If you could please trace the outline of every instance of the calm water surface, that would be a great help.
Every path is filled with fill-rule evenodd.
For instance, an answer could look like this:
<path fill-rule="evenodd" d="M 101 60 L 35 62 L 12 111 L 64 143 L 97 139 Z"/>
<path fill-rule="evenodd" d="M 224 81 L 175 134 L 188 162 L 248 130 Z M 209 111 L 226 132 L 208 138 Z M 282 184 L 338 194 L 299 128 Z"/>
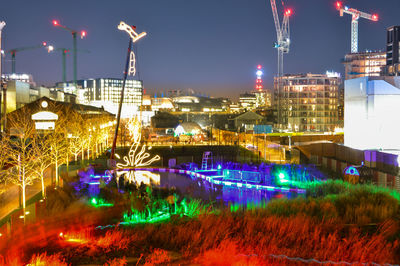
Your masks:
<path fill-rule="evenodd" d="M 302 194 L 290 192 L 285 193 L 279 192 L 261 190 L 257 190 L 242 188 L 230 187 L 212 184 L 200 178 L 194 179 L 188 176 L 174 173 L 165 173 L 160 173 L 160 187 L 170 188 L 174 187 L 185 195 L 211 202 L 222 203 L 225 205 L 234 204 L 246 205 L 251 204 L 259 205 L 278 198 L 294 198 Z"/>

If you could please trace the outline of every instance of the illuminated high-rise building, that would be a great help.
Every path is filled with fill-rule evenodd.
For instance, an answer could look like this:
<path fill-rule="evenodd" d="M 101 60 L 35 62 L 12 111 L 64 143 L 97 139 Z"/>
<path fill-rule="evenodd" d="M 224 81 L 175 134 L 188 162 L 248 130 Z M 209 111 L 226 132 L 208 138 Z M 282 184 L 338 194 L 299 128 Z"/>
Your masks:
<path fill-rule="evenodd" d="M 323 132 L 332 131 L 338 126 L 338 91 L 341 80 L 338 74 L 334 76 L 331 72 L 330 74 L 303 74 L 293 75 L 287 74 L 280 78 L 280 94 L 276 93 L 275 96 L 277 99 L 275 108 L 280 110 L 277 127 L 281 130 L 296 131 L 304 132 L 309 131 Z M 276 76 L 274 80 L 276 86 L 279 79 Z"/>
<path fill-rule="evenodd" d="M 99 107 L 103 106 L 106 111 L 116 114 L 118 109 L 120 98 L 123 80 L 114 78 L 100 78 L 96 79 L 77 80 L 78 91 L 77 96 L 80 103 Z M 142 81 L 134 80 L 126 80 L 122 114 L 123 117 L 128 117 L 138 112 L 142 104 L 143 92 L 143 88 Z"/>
<path fill-rule="evenodd" d="M 400 26 L 392 26 L 387 29 L 386 54 L 386 74 L 392 76 L 400 76 Z"/>
<path fill-rule="evenodd" d="M 246 110 L 252 110 L 256 108 L 257 99 L 255 94 L 253 93 L 246 93 L 248 92 L 241 94 L 240 93 L 239 102 L 240 107 Z"/>
<path fill-rule="evenodd" d="M 383 69 L 386 64 L 386 53 L 379 51 L 368 51 L 364 52 L 346 54 L 343 63 L 345 66 L 345 80 L 362 77 L 367 77 L 380 76 Z"/>

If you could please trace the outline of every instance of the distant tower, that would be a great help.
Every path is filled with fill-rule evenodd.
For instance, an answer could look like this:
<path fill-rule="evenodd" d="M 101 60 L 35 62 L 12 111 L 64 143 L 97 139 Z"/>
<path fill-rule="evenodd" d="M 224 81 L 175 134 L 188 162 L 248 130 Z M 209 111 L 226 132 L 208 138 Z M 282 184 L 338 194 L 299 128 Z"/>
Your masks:
<path fill-rule="evenodd" d="M 263 81 L 262 79 L 263 73 L 262 66 L 260 65 L 257 66 L 256 77 L 256 83 L 255 90 L 258 91 L 262 91 L 263 89 L 263 83 L 262 85 Z"/>
<path fill-rule="evenodd" d="M 255 106 L 256 108 L 261 107 L 265 107 L 267 102 L 267 92 L 263 87 L 263 82 L 262 78 L 263 74 L 262 66 L 260 65 L 257 66 L 256 75 L 256 82 L 255 89 L 253 93 L 256 97 L 256 102 Z"/>

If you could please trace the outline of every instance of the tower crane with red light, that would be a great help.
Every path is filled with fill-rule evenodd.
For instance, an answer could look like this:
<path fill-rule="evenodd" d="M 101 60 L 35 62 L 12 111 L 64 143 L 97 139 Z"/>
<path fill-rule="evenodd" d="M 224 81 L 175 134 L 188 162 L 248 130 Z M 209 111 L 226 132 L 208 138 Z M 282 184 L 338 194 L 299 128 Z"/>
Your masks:
<path fill-rule="evenodd" d="M 274 48 L 277 48 L 278 52 L 278 77 L 282 76 L 283 72 L 283 54 L 285 53 L 289 53 L 290 43 L 290 34 L 289 19 L 292 14 L 293 13 L 291 9 L 287 9 L 284 11 L 283 22 L 282 20 L 282 25 L 280 24 L 279 19 L 277 8 L 275 0 L 270 0 L 277 36 L 277 41 L 274 45 Z"/>
<path fill-rule="evenodd" d="M 336 3 L 336 7 L 342 17 L 344 13 L 348 14 L 352 16 L 351 29 L 351 53 L 357 53 L 358 51 L 358 22 L 360 18 L 368 19 L 369 20 L 374 21 L 378 21 L 378 15 L 374 14 L 369 14 L 358 10 L 353 8 L 349 8 L 348 6 L 344 6 L 342 2 L 338 1 Z"/>
<path fill-rule="evenodd" d="M 276 89 L 278 98 L 277 104 L 278 114 L 278 123 L 281 123 L 281 104 L 282 102 L 281 97 L 283 96 L 281 92 L 281 78 L 283 74 L 283 53 L 289 53 L 290 43 L 291 43 L 290 36 L 289 18 L 293 13 L 292 9 L 284 9 L 282 25 L 280 23 L 276 4 L 276 0 L 270 0 L 273 15 L 277 36 L 277 41 L 274 46 L 278 51 L 278 64 L 277 81 L 275 89 Z M 282 3 L 283 6 L 283 0 Z"/>
<path fill-rule="evenodd" d="M 77 31 L 65 26 L 60 24 L 59 21 L 55 20 L 53 20 L 52 23 L 55 27 L 59 27 L 70 32 L 72 34 L 73 40 L 73 67 L 74 83 L 76 86 L 77 80 L 77 36 L 78 32 Z M 80 31 L 80 35 L 81 39 L 85 38 L 87 34 L 86 31 Z"/>
<path fill-rule="evenodd" d="M 23 47 L 22 47 L 11 49 L 5 52 L 11 54 L 11 59 L 12 65 L 11 70 L 13 74 L 16 73 L 16 53 L 19 52 L 28 50 L 32 50 L 41 48 L 45 48 L 49 51 L 47 52 L 51 52 L 51 48 L 49 48 L 53 46 L 47 44 L 47 42 L 43 42 L 39 45 Z"/>

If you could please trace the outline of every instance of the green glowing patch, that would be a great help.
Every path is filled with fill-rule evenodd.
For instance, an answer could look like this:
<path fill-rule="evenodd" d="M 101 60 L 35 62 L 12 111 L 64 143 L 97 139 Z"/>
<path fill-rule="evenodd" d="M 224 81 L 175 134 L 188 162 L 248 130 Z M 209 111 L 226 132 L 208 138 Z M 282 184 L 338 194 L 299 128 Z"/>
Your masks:
<path fill-rule="evenodd" d="M 190 218 L 195 217 L 199 215 L 205 211 L 205 207 L 197 200 L 193 200 L 188 202 L 184 198 L 180 203 L 174 202 L 172 205 L 165 200 L 160 200 L 153 203 L 153 208 L 148 208 L 142 212 L 132 209 L 130 214 L 124 212 L 123 221 L 119 224 L 130 225 L 149 223 L 156 223 L 166 221 L 170 219 L 172 215 L 177 215 L 181 217 L 185 216 Z"/>
<path fill-rule="evenodd" d="M 101 199 L 100 199 L 93 197 L 90 201 L 90 205 L 92 205 L 92 206 L 97 208 L 100 207 L 110 207 L 114 206 L 114 204 L 106 202 L 105 200 Z"/>

